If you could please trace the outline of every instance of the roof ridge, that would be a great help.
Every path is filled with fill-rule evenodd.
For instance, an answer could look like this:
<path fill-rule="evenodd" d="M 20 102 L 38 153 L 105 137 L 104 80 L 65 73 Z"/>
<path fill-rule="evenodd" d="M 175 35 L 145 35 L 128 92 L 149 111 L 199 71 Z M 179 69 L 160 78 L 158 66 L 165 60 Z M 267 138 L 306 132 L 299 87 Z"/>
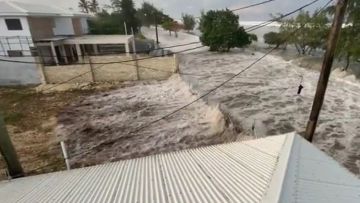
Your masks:
<path fill-rule="evenodd" d="M 3 1 L 12 7 L 20 11 L 20 12 L 27 13 L 28 13 L 28 10 L 25 9 L 20 7 L 21 6 L 16 5 L 17 1 L 10 1 L 6 0 L 8 1 Z"/>
<path fill-rule="evenodd" d="M 286 174 L 288 173 L 289 167 L 289 161 L 291 157 L 294 146 L 296 134 L 295 132 L 287 134 L 286 139 L 283 144 L 281 151 L 280 151 L 277 163 L 277 167 L 276 167 L 269 185 L 267 190 L 263 197 L 262 202 L 266 203 L 273 202 L 280 202 L 282 193 L 283 191 L 283 186 L 286 180 Z"/>

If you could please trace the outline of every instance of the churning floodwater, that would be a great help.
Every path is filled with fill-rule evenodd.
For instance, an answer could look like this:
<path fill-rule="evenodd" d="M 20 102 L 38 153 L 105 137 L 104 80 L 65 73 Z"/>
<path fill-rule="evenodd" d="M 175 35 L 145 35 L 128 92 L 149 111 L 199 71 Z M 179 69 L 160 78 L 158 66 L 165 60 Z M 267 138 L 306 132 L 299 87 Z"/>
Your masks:
<path fill-rule="evenodd" d="M 286 61 L 279 57 L 270 55 L 262 60 L 247 71 L 232 80 L 204 99 L 209 104 L 219 104 L 222 112 L 231 118 L 232 122 L 244 134 L 259 137 L 281 134 L 296 131 L 302 134 L 305 130 L 306 125 L 311 108 L 319 75 L 318 71 L 306 69 L 296 66 L 290 61 Z M 315 140 L 316 145 L 336 159 L 354 173 L 359 174 L 360 160 L 360 115 L 360 86 L 358 82 L 354 81 L 350 83 L 333 77 L 330 81 L 323 108 L 321 114 Z M 181 72 L 187 74 L 181 76 L 191 87 L 193 91 L 200 95 L 205 93 L 222 83 L 245 68 L 263 55 L 263 53 L 239 50 L 223 54 L 204 52 L 189 54 L 182 57 Z M 297 93 L 300 84 L 305 87 L 299 96 Z"/>

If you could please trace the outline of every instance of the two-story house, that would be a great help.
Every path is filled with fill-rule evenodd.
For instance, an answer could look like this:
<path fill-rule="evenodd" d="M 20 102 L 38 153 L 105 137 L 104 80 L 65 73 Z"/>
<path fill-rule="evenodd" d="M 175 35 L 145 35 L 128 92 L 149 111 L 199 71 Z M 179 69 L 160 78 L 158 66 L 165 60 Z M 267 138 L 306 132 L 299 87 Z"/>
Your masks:
<path fill-rule="evenodd" d="M 48 66 L 57 65 L 69 65 L 84 62 L 89 55 L 129 54 L 133 48 L 131 47 L 133 36 L 129 35 L 89 35 L 88 19 L 95 17 L 88 14 L 63 9 L 49 5 L 43 5 L 0 0 L 0 84 L 34 84 L 39 83 L 35 63 L 22 63 L 10 62 L 16 59 L 17 60 L 35 62 L 35 55 L 44 64 Z"/>
<path fill-rule="evenodd" d="M 88 33 L 88 25 L 87 20 L 90 16 L 87 14 L 75 12 L 51 6 L 33 4 L 9 1 L 0 2 L 0 55 L 5 56 L 20 56 L 29 55 L 31 52 L 31 48 L 34 47 L 34 42 L 47 38 L 52 38 L 58 36 L 80 36 Z"/>

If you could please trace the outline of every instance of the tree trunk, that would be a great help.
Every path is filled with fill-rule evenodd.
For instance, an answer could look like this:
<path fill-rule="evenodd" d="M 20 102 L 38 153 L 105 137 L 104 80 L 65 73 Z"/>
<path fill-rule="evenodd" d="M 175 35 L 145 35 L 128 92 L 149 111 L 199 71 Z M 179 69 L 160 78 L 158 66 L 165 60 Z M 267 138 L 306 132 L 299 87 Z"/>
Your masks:
<path fill-rule="evenodd" d="M 306 55 L 306 47 L 302 46 L 301 48 L 302 52 L 302 55 Z"/>
<path fill-rule="evenodd" d="M 169 31 L 169 35 L 172 36 L 171 31 L 170 29 Z"/>
<path fill-rule="evenodd" d="M 350 62 L 351 56 L 348 52 L 347 54 L 346 59 L 346 65 L 344 69 L 344 71 L 347 71 L 350 65 Z"/>
<path fill-rule="evenodd" d="M 301 55 L 301 50 L 297 44 L 295 44 L 295 46 L 297 50 L 299 55 Z"/>

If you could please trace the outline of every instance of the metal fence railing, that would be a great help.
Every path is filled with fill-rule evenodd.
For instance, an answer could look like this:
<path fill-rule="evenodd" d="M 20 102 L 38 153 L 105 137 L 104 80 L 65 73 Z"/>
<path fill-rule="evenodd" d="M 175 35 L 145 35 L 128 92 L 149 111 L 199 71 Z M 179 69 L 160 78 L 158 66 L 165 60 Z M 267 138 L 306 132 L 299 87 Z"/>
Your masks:
<path fill-rule="evenodd" d="M 9 56 L 14 53 L 19 52 L 23 53 L 21 54 L 24 55 L 31 55 L 31 51 L 34 46 L 34 44 L 32 38 L 29 36 L 0 36 L 0 55 L 3 56 Z"/>

